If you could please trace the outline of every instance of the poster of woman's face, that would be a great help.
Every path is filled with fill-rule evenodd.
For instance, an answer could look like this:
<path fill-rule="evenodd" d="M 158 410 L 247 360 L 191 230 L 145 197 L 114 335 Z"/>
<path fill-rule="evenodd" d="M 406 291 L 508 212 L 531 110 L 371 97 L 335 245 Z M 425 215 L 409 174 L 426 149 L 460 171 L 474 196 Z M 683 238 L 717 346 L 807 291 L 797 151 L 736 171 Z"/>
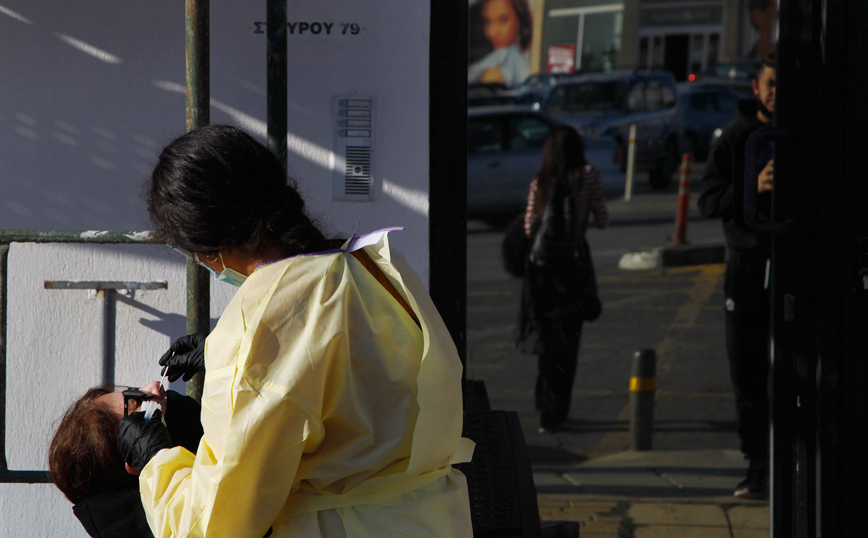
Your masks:
<path fill-rule="evenodd" d="M 746 0 L 745 16 L 749 19 L 747 27 L 746 38 L 750 40 L 746 45 L 745 59 L 758 60 L 776 49 L 778 22 L 778 0 Z"/>
<path fill-rule="evenodd" d="M 511 89 L 521 83 L 529 74 L 529 63 L 528 58 L 533 32 L 532 11 L 528 0 L 477 0 L 469 5 L 469 41 L 468 45 L 469 57 L 468 84 L 499 83 Z"/>

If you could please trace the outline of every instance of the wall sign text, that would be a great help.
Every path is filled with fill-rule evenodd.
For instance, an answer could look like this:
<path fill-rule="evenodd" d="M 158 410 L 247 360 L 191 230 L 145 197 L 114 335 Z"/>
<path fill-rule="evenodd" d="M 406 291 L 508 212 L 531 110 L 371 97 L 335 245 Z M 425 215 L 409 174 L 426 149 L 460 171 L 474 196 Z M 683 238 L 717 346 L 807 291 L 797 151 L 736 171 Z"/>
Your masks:
<path fill-rule="evenodd" d="M 365 29 L 358 22 L 316 21 L 287 21 L 287 37 L 307 37 L 318 38 L 329 37 L 336 38 L 361 36 L 365 33 Z M 253 21 L 253 34 L 266 34 L 267 22 L 263 21 Z"/>

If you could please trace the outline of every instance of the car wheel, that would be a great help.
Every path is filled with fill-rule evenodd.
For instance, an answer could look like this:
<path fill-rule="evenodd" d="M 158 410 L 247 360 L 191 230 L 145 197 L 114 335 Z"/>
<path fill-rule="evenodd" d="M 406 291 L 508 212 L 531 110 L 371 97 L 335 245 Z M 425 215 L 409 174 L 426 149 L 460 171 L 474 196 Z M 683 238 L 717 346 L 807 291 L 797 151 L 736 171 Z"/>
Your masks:
<path fill-rule="evenodd" d="M 653 190 L 662 190 L 670 187 L 672 176 L 678 166 L 678 149 L 677 144 L 674 139 L 669 139 L 666 144 L 663 157 L 658 162 L 655 167 L 649 171 L 649 183 Z"/>

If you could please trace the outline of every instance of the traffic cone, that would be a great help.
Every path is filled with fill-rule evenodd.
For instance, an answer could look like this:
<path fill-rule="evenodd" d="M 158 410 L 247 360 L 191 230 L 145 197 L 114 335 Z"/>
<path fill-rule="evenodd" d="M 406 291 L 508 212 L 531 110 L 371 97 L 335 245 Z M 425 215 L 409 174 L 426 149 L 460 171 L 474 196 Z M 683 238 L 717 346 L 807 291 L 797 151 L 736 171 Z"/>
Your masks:
<path fill-rule="evenodd" d="M 690 153 L 683 154 L 680 174 L 679 193 L 674 236 L 669 246 L 679 246 L 689 244 L 686 238 L 686 233 L 689 203 L 691 165 L 693 157 Z"/>

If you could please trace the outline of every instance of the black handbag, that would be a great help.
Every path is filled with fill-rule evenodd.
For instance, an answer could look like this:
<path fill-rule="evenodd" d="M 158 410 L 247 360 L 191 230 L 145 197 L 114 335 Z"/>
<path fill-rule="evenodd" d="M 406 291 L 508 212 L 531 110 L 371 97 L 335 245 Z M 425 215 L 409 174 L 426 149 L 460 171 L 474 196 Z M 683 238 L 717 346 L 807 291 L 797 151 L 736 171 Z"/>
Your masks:
<path fill-rule="evenodd" d="M 541 274 L 545 276 L 546 299 L 538 302 L 546 311 L 537 313 L 538 316 L 563 318 L 575 316 L 584 321 L 594 321 L 601 315 L 602 310 L 590 248 L 584 236 L 584 222 L 581 226 L 577 223 L 574 201 L 569 192 L 569 186 L 565 178 L 556 178 L 553 183 L 551 195 L 545 208 L 543 217 L 533 237 L 527 260 Z"/>
<path fill-rule="evenodd" d="M 524 224 L 525 216 L 523 212 L 511 221 L 506 230 L 501 247 L 503 261 L 505 270 L 512 276 L 517 278 L 521 278 L 525 276 L 528 251 L 530 244 L 530 238 L 526 236 Z"/>

